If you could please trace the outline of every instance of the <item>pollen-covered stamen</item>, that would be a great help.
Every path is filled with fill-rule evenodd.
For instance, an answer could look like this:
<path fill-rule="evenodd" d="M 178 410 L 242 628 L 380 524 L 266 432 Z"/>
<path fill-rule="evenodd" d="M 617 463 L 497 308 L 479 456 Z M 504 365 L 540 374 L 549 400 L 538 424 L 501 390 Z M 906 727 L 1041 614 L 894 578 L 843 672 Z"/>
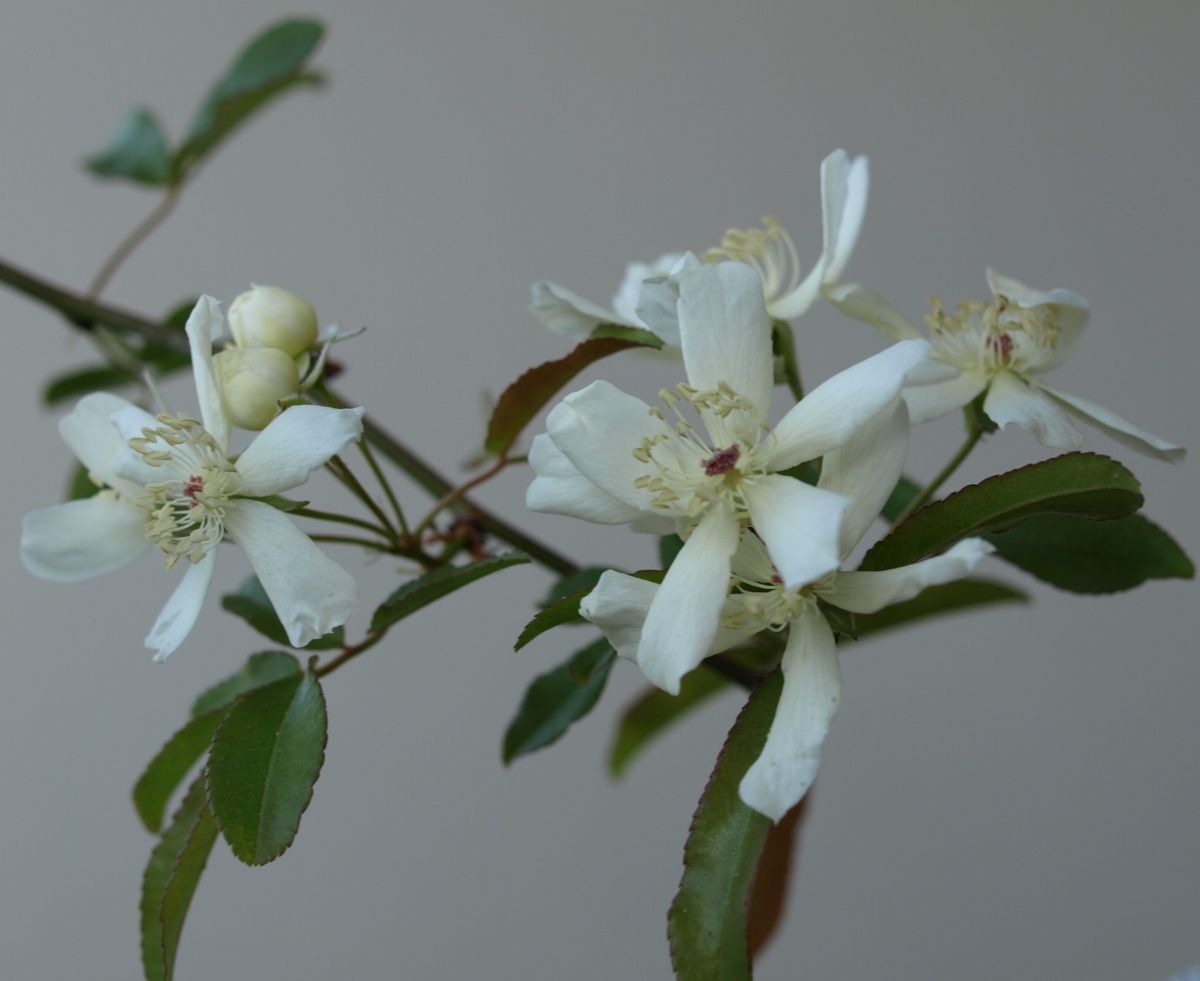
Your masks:
<path fill-rule="evenodd" d="M 806 606 L 816 604 L 818 595 L 831 587 L 837 573 L 831 573 L 818 580 L 798 588 L 786 588 L 779 574 L 773 573 L 768 582 L 736 575 L 731 578 L 731 601 L 727 603 L 720 622 L 722 628 L 736 630 L 747 629 L 781 631 L 800 615 Z"/>
<path fill-rule="evenodd" d="M 965 370 L 982 370 L 989 373 L 1006 368 L 1019 372 L 1035 371 L 1048 361 L 1059 345 L 1061 330 L 1057 309 L 1050 303 L 1026 309 L 1014 305 L 1004 296 L 996 296 L 992 302 L 970 301 L 959 303 L 953 313 L 947 313 L 940 298 L 931 298 L 933 310 L 924 320 L 930 331 L 935 355 L 944 361 Z"/>
<path fill-rule="evenodd" d="M 745 262 L 755 268 L 763 282 L 764 295 L 769 301 L 794 290 L 800 282 L 800 265 L 797 250 L 791 237 L 775 218 L 767 216 L 762 219 L 763 227 L 743 230 L 731 229 L 726 231 L 720 246 L 708 250 L 703 257 L 706 262 L 729 260 Z"/>
<path fill-rule="evenodd" d="M 701 391 L 684 384 L 659 392 L 664 408 L 653 407 L 651 413 L 668 422 L 668 411 L 673 418 L 673 428 L 643 439 L 632 451 L 635 459 L 654 468 L 636 479 L 635 486 L 651 493 L 650 507 L 697 519 L 717 498 L 730 501 L 737 515 L 746 521 L 745 485 L 765 473 L 766 452 L 759 448 L 768 429 L 750 402 L 723 383 L 715 390 Z"/>
<path fill-rule="evenodd" d="M 168 569 L 183 556 L 196 563 L 223 539 L 226 507 L 239 485 L 237 473 L 212 436 L 195 420 L 182 416 L 159 415 L 156 420 L 162 425 L 144 430 L 128 442 L 149 466 L 162 470 L 165 479 L 145 485 L 146 494 L 135 502 L 148 512 L 146 534 L 165 554 Z"/>

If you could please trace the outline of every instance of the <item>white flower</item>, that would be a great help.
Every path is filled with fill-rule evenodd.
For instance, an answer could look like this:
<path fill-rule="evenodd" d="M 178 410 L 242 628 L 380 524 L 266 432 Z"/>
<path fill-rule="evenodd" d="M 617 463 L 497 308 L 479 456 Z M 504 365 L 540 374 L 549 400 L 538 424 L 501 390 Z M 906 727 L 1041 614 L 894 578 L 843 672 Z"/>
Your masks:
<path fill-rule="evenodd" d="M 210 297 L 201 297 L 186 325 L 203 424 L 182 416 L 153 415 L 108 392 L 87 395 L 59 425 L 64 441 L 105 489 L 93 497 L 29 513 L 23 523 L 21 557 L 29 572 L 52 581 L 76 582 L 130 563 L 152 542 L 165 553 L 167 567 L 186 557 L 188 568 L 145 640 L 160 661 L 181 645 L 197 619 L 216 565 L 216 546 L 227 537 L 241 546 L 280 618 L 292 644 L 299 647 L 343 624 L 357 606 L 357 588 L 348 573 L 327 557 L 283 512 L 256 498 L 279 494 L 301 485 L 312 471 L 361 436 L 362 409 L 292 406 L 268 425 L 236 459 L 229 457 L 229 425 L 212 370 L 212 337 L 223 325 L 218 303 Z"/>
<path fill-rule="evenodd" d="M 773 430 L 766 423 L 772 396 L 771 329 L 757 272 L 742 263 L 726 262 L 695 267 L 680 275 L 677 317 L 687 383 L 660 393 L 666 412 L 599 380 L 563 400 L 548 414 L 547 433 L 534 439 L 529 459 L 536 476 L 527 493 L 527 507 L 608 524 L 631 523 L 645 530 L 681 530 L 688 538 L 662 585 L 646 625 L 648 655 L 640 662 L 652 681 L 669 691 L 677 691 L 680 677 L 703 659 L 717 631 L 722 601 L 728 588 L 730 561 L 743 527 L 753 523 L 788 586 L 802 585 L 838 567 L 838 526 L 847 498 L 779 473 L 832 451 L 883 410 L 898 404 L 906 375 L 925 360 L 929 345 L 919 340 L 900 343 L 826 381 L 793 407 Z"/>
<path fill-rule="evenodd" d="M 804 796 L 816 776 L 823 743 L 841 698 L 841 679 L 833 631 L 818 605 L 818 600 L 850 612 L 867 614 L 913 597 L 926 587 L 964 577 L 992 547 L 978 539 L 960 542 L 943 555 L 900 568 L 877 572 L 828 572 L 797 585 L 786 584 L 758 536 L 744 535 L 732 563 L 733 592 L 722 605 L 717 629 L 704 655 L 718 653 L 763 630 L 790 630 L 781 663 L 784 678 L 782 693 L 763 751 L 741 781 L 738 794 L 747 805 L 777 821 Z M 899 476 L 910 430 L 903 404 L 824 457 L 818 488 L 850 498 L 839 527 L 840 558 L 848 556 L 877 515 Z M 609 570 L 581 604 L 582 615 L 599 626 L 619 653 L 645 667 L 660 658 L 647 625 L 664 587 Z M 656 674 L 646 672 L 657 685 Z"/>
<path fill-rule="evenodd" d="M 1079 449 L 1084 442 L 1071 417 L 1095 424 L 1115 439 L 1138 450 L 1171 461 L 1183 457 L 1185 450 L 1144 430 L 1103 407 L 1045 383 L 1039 375 L 1061 365 L 1076 348 L 1090 315 L 1085 299 L 1066 289 L 1035 290 L 988 268 L 987 277 L 993 300 L 960 303 L 954 313 L 946 312 L 936 300 L 934 312 L 926 318 L 932 349 L 932 358 L 953 370 L 952 377 L 906 389 L 905 396 L 914 426 L 963 407 L 985 392 L 982 411 L 1001 428 L 1011 423 L 1030 431 L 1043 446 L 1067 450 Z M 829 299 L 846 314 L 874 325 L 894 340 L 922 336 L 916 327 L 879 295 L 853 283 L 833 289 Z"/>
<path fill-rule="evenodd" d="M 315 311 L 310 303 L 289 291 L 277 287 L 253 285 L 251 289 L 240 294 L 230 303 L 228 316 L 231 333 L 237 346 L 243 348 L 268 348 L 280 350 L 294 358 L 313 347 L 318 339 L 318 325 Z"/>

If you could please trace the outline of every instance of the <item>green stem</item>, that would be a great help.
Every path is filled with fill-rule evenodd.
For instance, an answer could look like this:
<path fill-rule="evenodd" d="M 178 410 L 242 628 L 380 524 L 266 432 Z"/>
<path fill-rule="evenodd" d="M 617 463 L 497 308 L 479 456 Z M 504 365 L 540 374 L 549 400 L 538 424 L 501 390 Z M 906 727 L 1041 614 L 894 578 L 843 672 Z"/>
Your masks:
<path fill-rule="evenodd" d="M 392 535 L 388 530 L 369 522 L 350 516 L 304 507 L 291 510 L 290 514 L 324 521 L 348 525 L 367 530 L 379 535 L 388 541 L 392 541 Z"/>
<path fill-rule="evenodd" d="M 387 531 L 387 537 L 394 542 L 398 539 L 398 535 L 388 516 L 377 504 L 343 460 L 336 455 L 328 462 L 327 467 L 375 516 Z"/>
<path fill-rule="evenodd" d="M 318 666 L 313 673 L 318 677 L 323 677 L 331 673 L 379 643 L 386 635 L 386 631 L 370 634 L 358 644 L 346 646 L 340 653 L 324 664 Z"/>
<path fill-rule="evenodd" d="M 183 184 L 175 184 L 170 187 L 155 208 L 122 239 L 108 256 L 93 279 L 87 290 L 87 298 L 93 300 L 97 298 L 126 259 L 170 214 L 178 201 L 183 188 Z"/>
<path fill-rule="evenodd" d="M 903 510 L 894 523 L 898 525 L 928 502 L 942 485 L 949 479 L 966 458 L 983 435 L 983 431 L 972 422 L 968 422 L 968 433 L 966 439 L 946 465 L 908 506 Z"/>
<path fill-rule="evenodd" d="M 393 511 L 402 534 L 406 537 L 412 537 L 402 508 L 390 484 L 379 465 L 367 439 L 359 440 L 359 448 L 386 497 Z"/>
<path fill-rule="evenodd" d="M 394 553 L 392 546 L 368 539 L 351 536 L 320 534 L 314 534 L 307 536 L 313 541 L 339 544 L 354 545 L 385 553 Z"/>
<path fill-rule="evenodd" d="M 804 397 L 804 391 L 795 349 L 794 338 L 790 324 L 785 321 L 775 320 L 773 324 L 773 332 L 778 350 L 783 362 L 785 379 L 792 394 L 798 402 Z"/>

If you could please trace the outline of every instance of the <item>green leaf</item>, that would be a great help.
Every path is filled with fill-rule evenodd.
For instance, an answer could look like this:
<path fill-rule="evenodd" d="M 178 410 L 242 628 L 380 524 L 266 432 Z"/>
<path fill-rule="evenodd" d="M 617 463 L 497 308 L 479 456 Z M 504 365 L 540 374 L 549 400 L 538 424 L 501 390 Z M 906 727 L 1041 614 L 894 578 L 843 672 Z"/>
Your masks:
<path fill-rule="evenodd" d="M 650 331 L 635 327 L 611 323 L 602 323 L 593 329 L 588 336 L 588 340 L 609 338 L 629 341 L 639 346 L 644 346 L 656 349 L 662 349 L 664 342 L 660 337 Z"/>
<path fill-rule="evenodd" d="M 42 392 L 43 402 L 49 406 L 96 391 L 122 387 L 129 384 L 134 380 L 127 372 L 107 366 L 93 366 L 74 370 L 56 376 L 47 383 Z"/>
<path fill-rule="evenodd" d="M 661 536 L 658 541 L 660 564 L 663 569 L 668 569 L 683 546 L 683 541 L 679 535 Z"/>
<path fill-rule="evenodd" d="M 302 669 L 298 660 L 290 654 L 278 651 L 266 651 L 251 655 L 247 662 L 239 671 L 208 689 L 197 698 L 191 709 L 191 716 L 195 718 L 211 711 L 229 706 L 237 697 L 246 692 L 285 678 L 299 675 Z"/>
<path fill-rule="evenodd" d="M 606 568 L 588 568 L 564 578 L 547 595 L 548 604 L 528 622 L 515 643 L 514 650 L 519 651 L 531 641 L 554 627 L 566 624 L 586 622 L 580 612 L 581 601 L 592 591 Z M 633 573 L 635 577 L 652 582 L 660 583 L 665 575 L 663 570 L 645 570 Z M 573 585 L 581 580 L 584 584 L 574 591 L 557 599 L 550 599 L 558 594 L 564 584 Z"/>
<path fill-rule="evenodd" d="M 224 595 L 221 602 L 222 608 L 228 612 L 241 618 L 254 629 L 274 642 L 283 646 L 292 646 L 285 630 L 257 577 L 252 576 L 243 582 L 236 593 Z M 303 649 L 314 651 L 336 649 L 344 646 L 344 629 L 339 626 L 329 633 L 308 643 Z"/>
<path fill-rule="evenodd" d="M 645 342 L 618 337 L 599 337 L 583 341 L 563 358 L 543 363 L 525 372 L 502 393 L 492 412 L 484 444 L 485 450 L 496 457 L 505 454 L 527 425 L 571 379 L 593 363 L 614 353 L 636 347 L 653 347 Z"/>
<path fill-rule="evenodd" d="M 603 573 L 609 570 L 609 567 L 599 566 L 588 566 L 562 577 L 552 585 L 543 599 L 539 602 L 539 606 L 544 609 L 551 606 L 561 600 L 582 590 L 589 590 L 594 587 Z"/>
<path fill-rule="evenodd" d="M 248 865 L 262 865 L 277 858 L 291 845 L 323 764 L 327 739 L 327 717 L 323 693 L 316 675 L 310 672 L 284 679 L 240 695 L 228 711 L 213 740 L 206 769 L 209 799 L 218 825 L 236 857 Z"/>
<path fill-rule="evenodd" d="M 177 179 L 189 168 L 209 153 L 252 115 L 276 97 L 299 85 L 319 85 L 323 79 L 319 74 L 303 71 L 304 64 L 320 42 L 324 32 L 323 26 L 315 20 L 294 19 L 281 22 L 263 31 L 240 53 L 211 91 L 194 118 L 182 146 L 176 152 L 171 162 L 173 176 Z"/>
<path fill-rule="evenodd" d="M 502 754 L 503 762 L 508 765 L 516 758 L 544 747 L 558 740 L 574 722 L 586 715 L 596 703 L 605 685 L 616 655 L 605 639 L 601 638 L 578 651 L 565 662 L 532 682 L 504 736 Z"/>
<path fill-rule="evenodd" d="M 130 110 L 122 119 L 112 140 L 105 150 L 86 159 L 85 166 L 97 176 L 122 178 L 150 186 L 160 186 L 168 183 L 170 176 L 170 157 L 165 137 L 154 115 L 144 107 Z"/>
<path fill-rule="evenodd" d="M 86 467 L 78 462 L 73 468 L 69 477 L 66 490 L 66 500 L 77 500 L 94 496 L 100 488 L 92 480 Z"/>
<path fill-rule="evenodd" d="M 731 729 L 695 813 L 684 851 L 684 874 L 668 915 L 668 936 L 673 967 L 679 981 L 732 981 L 751 978 L 746 915 L 749 892 L 771 823 L 769 819 L 746 806 L 738 797 L 739 782 L 763 748 L 782 687 L 782 674 L 777 670 L 754 692 Z"/>
<path fill-rule="evenodd" d="M 375 633 L 387 628 L 433 602 L 478 580 L 512 566 L 530 563 L 530 557 L 518 551 L 511 551 L 501 555 L 493 556 L 461 566 L 443 566 L 406 583 L 393 592 L 376 610 L 372 618 L 371 632 Z"/>
<path fill-rule="evenodd" d="M 608 754 L 608 770 L 615 777 L 621 777 L 632 762 L 646 750 L 653 740 L 674 723 L 727 687 L 730 683 L 727 678 L 713 670 L 695 670 L 682 677 L 679 695 L 673 696 L 651 686 L 624 710 L 618 722 Z"/>
<path fill-rule="evenodd" d="M 748 942 L 750 959 L 752 963 L 775 935 L 783 919 L 797 851 L 799 847 L 800 831 L 805 820 L 813 792 L 812 787 L 801 802 L 769 829 L 751 889 L 748 912 Z"/>
<path fill-rule="evenodd" d="M 923 488 L 911 478 L 905 475 L 901 475 L 896 486 L 883 506 L 882 515 L 889 522 L 894 522 L 919 495 Z"/>
<path fill-rule="evenodd" d="M 147 830 L 155 834 L 160 830 L 170 797 L 208 748 L 214 734 L 224 715 L 224 711 L 216 710 L 192 719 L 181 729 L 174 734 L 150 762 L 133 788 L 133 798 L 136 811 Z"/>
<path fill-rule="evenodd" d="M 1165 530 L 1140 515 L 1132 515 L 1112 521 L 1099 522 L 1067 515 L 1045 515 L 1030 518 L 1017 527 L 983 536 L 996 547 L 999 556 L 1032 575 L 1061 589 L 1088 594 L 1109 593 L 1131 589 L 1150 579 L 1193 579 L 1196 570 L 1189 557 Z"/>
<path fill-rule="evenodd" d="M 1008 528 L 1037 513 L 1071 514 L 1098 519 L 1117 519 L 1136 511 L 1144 501 L 1136 478 L 1118 462 L 1098 454 L 1070 453 L 986 479 L 923 508 L 897 526 L 865 555 L 861 568 L 865 570 L 889 569 L 912 563 L 940 551 L 966 536 Z"/>
<path fill-rule="evenodd" d="M 856 614 L 855 619 L 855 635 L 859 638 L 904 626 L 922 620 L 978 607 L 1006 603 L 1024 603 L 1029 601 L 1026 594 L 1003 583 L 982 579 L 964 579 L 927 587 L 913 599 L 891 605 L 873 614 Z"/>
<path fill-rule="evenodd" d="M 217 835 L 217 828 L 206 799 L 203 779 L 198 779 L 192 785 L 162 838 L 153 850 L 143 876 L 140 906 L 142 960 L 146 981 L 170 981 L 173 975 L 180 937 L 187 912 Z"/>

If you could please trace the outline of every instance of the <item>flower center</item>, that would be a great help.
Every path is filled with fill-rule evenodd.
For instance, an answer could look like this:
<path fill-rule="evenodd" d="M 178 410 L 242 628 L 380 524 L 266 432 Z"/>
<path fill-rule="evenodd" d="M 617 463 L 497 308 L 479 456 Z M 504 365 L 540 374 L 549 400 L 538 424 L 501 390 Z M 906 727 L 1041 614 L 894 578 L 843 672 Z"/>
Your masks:
<path fill-rule="evenodd" d="M 749 521 L 744 491 L 748 484 L 766 472 L 763 438 L 769 430 L 751 403 L 723 383 L 714 391 L 700 391 L 684 384 L 659 392 L 665 410 L 654 406 L 650 412 L 666 421 L 668 411 L 674 418 L 673 430 L 646 437 L 632 452 L 637 461 L 653 466 L 653 471 L 636 478 L 635 487 L 652 492 L 651 507 L 698 519 L 716 500 L 728 500 L 741 520 Z"/>
<path fill-rule="evenodd" d="M 162 470 L 164 479 L 145 486 L 146 495 L 134 502 L 148 512 L 146 534 L 166 555 L 166 567 L 170 568 L 182 557 L 197 563 L 223 539 L 226 508 L 240 485 L 235 470 L 214 439 L 197 421 L 184 416 L 161 415 L 156 418 L 161 425 L 155 428 L 144 428 L 141 435 L 128 442 L 149 466 Z"/>
<path fill-rule="evenodd" d="M 773 574 L 769 581 L 760 581 L 744 575 L 733 575 L 731 583 L 733 591 L 721 618 L 722 628 L 737 630 L 746 629 L 781 631 L 800 615 L 805 607 L 816 603 L 818 595 L 832 584 L 837 572 L 831 572 L 820 579 L 799 588 L 785 588 L 778 574 Z"/>
<path fill-rule="evenodd" d="M 946 312 L 942 299 L 932 297 L 933 312 L 925 317 L 935 354 L 939 359 L 964 370 L 982 370 L 989 375 L 1004 369 L 1021 373 L 1036 371 L 1050 358 L 1058 346 L 1061 330 L 1058 314 L 1052 303 L 1026 309 L 1011 305 L 1005 296 L 997 296 L 993 302 L 969 301 L 959 303 L 953 313 Z"/>
<path fill-rule="evenodd" d="M 706 262 L 732 260 L 744 262 L 752 266 L 758 272 L 763 283 L 764 296 L 768 302 L 794 290 L 800 283 L 800 265 L 797 250 L 791 237 L 775 218 L 768 216 L 762 219 L 763 227 L 744 230 L 727 229 L 720 246 L 708 250 L 703 257 Z"/>

